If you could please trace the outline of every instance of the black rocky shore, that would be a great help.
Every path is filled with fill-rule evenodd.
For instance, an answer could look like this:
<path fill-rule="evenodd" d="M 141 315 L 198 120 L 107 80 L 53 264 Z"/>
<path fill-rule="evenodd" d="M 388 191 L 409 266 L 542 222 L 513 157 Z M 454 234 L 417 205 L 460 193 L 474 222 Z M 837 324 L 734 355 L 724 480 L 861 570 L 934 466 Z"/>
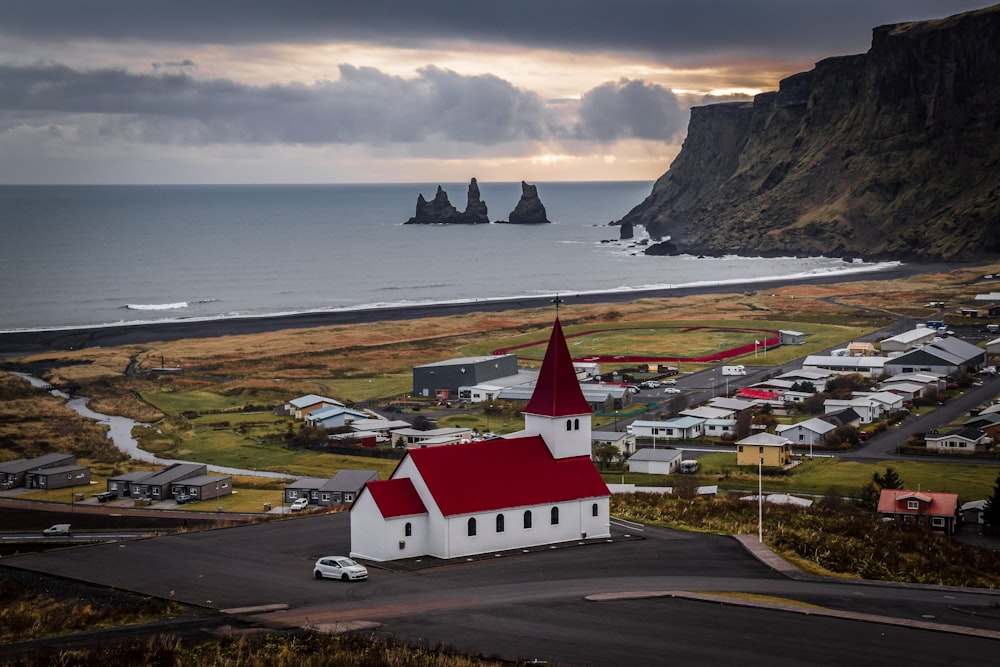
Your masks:
<path fill-rule="evenodd" d="M 487 206 L 481 198 L 477 180 L 472 177 L 468 190 L 466 210 L 460 212 L 450 201 L 444 189 L 439 185 L 433 200 L 427 201 L 422 194 L 418 194 L 415 214 L 403 224 L 490 224 Z M 537 187 L 521 181 L 522 196 L 507 220 L 497 220 L 498 223 L 523 224 L 544 224 L 549 222 L 545 208 L 538 196 Z"/>

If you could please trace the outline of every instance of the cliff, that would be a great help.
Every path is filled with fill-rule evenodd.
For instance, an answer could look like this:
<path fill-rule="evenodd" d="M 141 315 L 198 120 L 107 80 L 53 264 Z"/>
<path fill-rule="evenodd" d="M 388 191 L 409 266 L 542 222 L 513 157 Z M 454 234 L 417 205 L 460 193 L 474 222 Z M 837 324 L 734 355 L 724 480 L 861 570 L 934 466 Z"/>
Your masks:
<path fill-rule="evenodd" d="M 751 101 L 692 108 L 687 138 L 670 169 L 654 185 L 650 195 L 618 222 L 643 225 L 654 239 L 670 238 L 670 243 L 647 248 L 649 254 L 825 255 L 883 258 L 964 260 L 1000 253 L 1000 48 L 1000 5 L 939 20 L 875 27 L 871 49 L 865 54 L 830 58 L 817 63 L 813 70 L 781 80 L 779 91 L 760 94 Z"/>

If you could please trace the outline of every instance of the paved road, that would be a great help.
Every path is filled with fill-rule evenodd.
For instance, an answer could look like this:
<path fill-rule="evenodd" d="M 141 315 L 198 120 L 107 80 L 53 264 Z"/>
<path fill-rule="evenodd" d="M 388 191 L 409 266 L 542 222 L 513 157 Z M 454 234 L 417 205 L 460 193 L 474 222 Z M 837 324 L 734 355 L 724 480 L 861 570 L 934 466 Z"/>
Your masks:
<path fill-rule="evenodd" d="M 107 545 L 73 548 L 3 558 L 3 565 L 49 573 L 218 609 L 280 605 L 280 609 L 244 615 L 269 627 L 301 626 L 355 628 L 434 646 L 442 643 L 485 655 L 596 665 L 696 664 L 841 665 L 849 664 L 966 665 L 989 664 L 1000 647 L 1000 596 L 983 591 L 875 584 L 847 580 L 791 579 L 762 563 L 733 538 L 689 533 L 649 527 L 615 528 L 613 538 L 446 563 L 429 559 L 386 570 L 373 565 L 368 582 L 315 581 L 310 573 L 313 559 L 349 550 L 349 516 L 328 514 Z M 755 594 L 815 605 L 847 616 L 842 618 L 758 606 L 751 608 L 666 594 L 686 591 Z M 636 591 L 658 596 L 632 599 Z M 948 633 L 948 626 L 965 629 Z"/>

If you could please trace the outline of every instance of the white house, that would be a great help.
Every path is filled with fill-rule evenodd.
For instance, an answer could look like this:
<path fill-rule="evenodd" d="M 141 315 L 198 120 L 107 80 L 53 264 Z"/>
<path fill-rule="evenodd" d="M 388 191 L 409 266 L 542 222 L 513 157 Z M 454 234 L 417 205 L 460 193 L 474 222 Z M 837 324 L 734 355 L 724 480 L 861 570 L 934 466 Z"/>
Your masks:
<path fill-rule="evenodd" d="M 429 448 L 409 450 L 389 480 L 368 482 L 350 511 L 352 557 L 380 561 L 425 556 L 449 558 L 591 538 L 610 537 L 609 490 L 591 460 L 591 410 L 579 386 L 558 318 L 554 325 L 534 393 L 524 409 L 525 430 L 504 438 Z"/>
<path fill-rule="evenodd" d="M 679 469 L 682 458 L 682 451 L 671 448 L 645 448 L 639 450 L 628 459 L 628 468 L 630 472 L 637 472 L 651 474 L 668 475 L 674 473 Z"/>
<path fill-rule="evenodd" d="M 626 428 L 638 439 L 649 440 L 663 439 L 664 440 L 691 439 L 699 437 L 703 434 L 702 426 L 705 420 L 694 417 L 679 417 L 671 419 L 655 421 L 645 420 L 636 420 Z"/>
<path fill-rule="evenodd" d="M 827 435 L 836 429 L 835 425 L 818 418 L 813 418 L 794 424 L 776 426 L 775 430 L 777 434 L 789 439 L 793 444 L 802 445 L 819 445 L 824 443 Z"/>
<path fill-rule="evenodd" d="M 344 404 L 334 399 L 313 394 L 310 394 L 293 399 L 285 404 L 285 411 L 297 419 L 304 419 L 305 415 L 316 409 L 331 406 L 339 406 L 343 408 Z"/>
<path fill-rule="evenodd" d="M 849 399 L 827 399 L 824 403 L 824 413 L 831 413 L 839 411 L 845 408 L 852 408 L 858 415 L 862 424 L 872 423 L 881 419 L 885 411 L 885 404 L 866 396 L 862 396 Z"/>
<path fill-rule="evenodd" d="M 970 427 L 966 427 L 942 434 L 932 432 L 925 435 L 925 443 L 928 450 L 949 454 L 971 455 L 975 453 L 976 446 L 986 441 L 986 433 L 978 429 Z"/>

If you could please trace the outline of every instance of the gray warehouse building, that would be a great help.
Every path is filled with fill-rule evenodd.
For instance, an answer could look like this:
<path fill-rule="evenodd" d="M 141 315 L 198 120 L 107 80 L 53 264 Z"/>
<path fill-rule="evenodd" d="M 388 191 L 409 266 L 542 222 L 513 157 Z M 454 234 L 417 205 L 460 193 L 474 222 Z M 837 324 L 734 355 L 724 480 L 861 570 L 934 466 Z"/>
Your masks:
<path fill-rule="evenodd" d="M 491 380 L 518 374 L 517 356 L 512 354 L 505 355 L 468 357 L 454 359 L 413 367 L 413 395 L 426 397 L 453 398 L 457 396 L 459 387 L 473 386 Z"/>

